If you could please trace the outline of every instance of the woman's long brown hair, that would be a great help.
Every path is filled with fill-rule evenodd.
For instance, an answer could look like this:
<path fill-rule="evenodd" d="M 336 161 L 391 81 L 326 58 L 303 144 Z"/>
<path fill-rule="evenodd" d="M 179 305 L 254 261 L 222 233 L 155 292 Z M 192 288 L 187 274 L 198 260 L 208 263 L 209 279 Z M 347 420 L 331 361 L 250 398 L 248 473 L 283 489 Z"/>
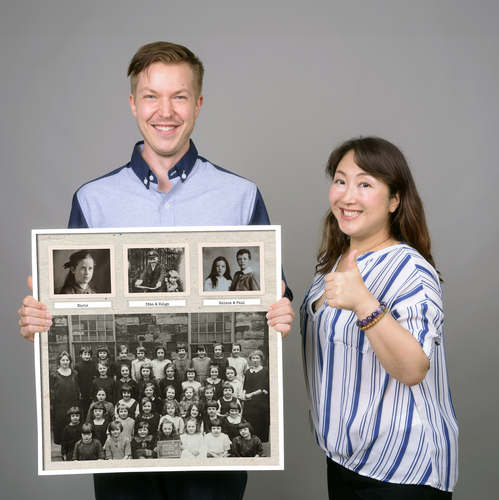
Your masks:
<path fill-rule="evenodd" d="M 359 137 L 347 141 L 338 146 L 330 155 L 326 168 L 326 174 L 333 180 L 338 164 L 348 152 L 353 150 L 355 162 L 363 171 L 386 184 L 389 188 L 390 196 L 394 196 L 398 191 L 400 199 L 400 203 L 394 213 L 390 214 L 390 235 L 395 239 L 407 244 L 415 249 L 435 268 L 435 264 L 431 252 L 431 241 L 425 217 L 423 205 L 407 162 L 401 151 L 393 144 L 383 139 L 376 137 Z M 318 252 L 316 272 L 323 274 L 330 272 L 336 262 L 349 246 L 349 237 L 340 231 L 337 220 L 330 209 L 324 216 L 322 224 L 322 241 Z"/>

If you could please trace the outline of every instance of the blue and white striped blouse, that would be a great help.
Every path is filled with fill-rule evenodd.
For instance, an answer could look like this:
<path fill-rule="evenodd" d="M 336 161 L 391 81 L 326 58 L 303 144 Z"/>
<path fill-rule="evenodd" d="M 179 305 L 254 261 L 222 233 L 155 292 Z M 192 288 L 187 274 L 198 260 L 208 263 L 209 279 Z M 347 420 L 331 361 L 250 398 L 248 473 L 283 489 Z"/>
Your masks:
<path fill-rule="evenodd" d="M 357 318 L 354 312 L 328 307 L 327 300 L 317 312 L 312 312 L 312 305 L 323 293 L 325 275 L 317 275 L 301 306 L 301 322 L 305 376 L 309 398 L 312 429 L 317 442 L 330 458 L 350 470 L 378 480 L 402 484 L 428 485 L 444 491 L 452 491 L 457 481 L 457 450 L 458 428 L 450 393 L 444 348 L 443 329 L 442 293 L 437 273 L 416 250 L 403 243 L 382 250 L 365 254 L 357 259 L 358 266 L 367 287 L 376 298 L 387 303 L 391 315 L 417 339 L 430 360 L 430 368 L 424 380 L 418 385 L 409 387 L 391 377 L 380 364 L 364 332 L 355 325 Z"/>

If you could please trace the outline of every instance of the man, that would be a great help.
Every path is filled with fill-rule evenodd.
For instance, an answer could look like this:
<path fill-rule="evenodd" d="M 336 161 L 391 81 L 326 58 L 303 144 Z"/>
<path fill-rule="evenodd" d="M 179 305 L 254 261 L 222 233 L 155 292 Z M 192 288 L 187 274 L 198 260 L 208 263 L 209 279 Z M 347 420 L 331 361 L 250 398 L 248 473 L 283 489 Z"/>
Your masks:
<path fill-rule="evenodd" d="M 144 140 L 135 145 L 130 163 L 81 187 L 74 196 L 69 223 L 69 228 L 230 225 L 268 224 L 269 220 L 262 197 L 253 183 L 216 166 L 200 156 L 190 138 L 203 102 L 202 83 L 204 70 L 201 61 L 185 47 L 165 42 L 157 42 L 141 47 L 130 62 L 128 73 L 131 85 L 130 106 Z M 137 498 L 178 500 L 197 499 L 237 500 L 243 497 L 247 476 L 246 472 L 230 472 L 133 473 L 121 474 L 99 474 L 94 476 L 96 499 L 133 499 Z M 21 334 L 32 341 L 34 332 L 48 330 L 51 324 L 51 316 L 44 305 L 27 296 L 20 311 Z M 285 336 L 289 333 L 294 314 L 288 298 L 283 298 L 270 307 L 267 316 L 270 325 Z M 31 277 L 27 281 L 31 288 Z"/>
<path fill-rule="evenodd" d="M 164 268 L 159 262 L 159 253 L 155 250 L 151 250 L 147 252 L 147 264 L 138 278 L 135 283 L 135 287 L 142 287 L 147 292 L 158 290 L 162 285 L 166 275 L 166 272 Z"/>

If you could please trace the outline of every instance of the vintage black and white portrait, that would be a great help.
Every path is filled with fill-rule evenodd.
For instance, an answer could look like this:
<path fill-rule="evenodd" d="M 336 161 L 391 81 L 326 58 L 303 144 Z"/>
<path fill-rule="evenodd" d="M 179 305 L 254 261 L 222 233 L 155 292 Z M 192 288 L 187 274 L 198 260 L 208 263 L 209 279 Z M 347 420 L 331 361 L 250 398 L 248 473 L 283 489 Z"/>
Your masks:
<path fill-rule="evenodd" d="M 256 243 L 247 244 L 215 246 L 211 245 L 207 246 L 200 245 L 201 277 L 202 289 L 199 293 L 220 294 L 230 293 L 243 294 L 259 294 L 264 292 L 263 264 L 260 259 L 263 254 L 263 245 Z"/>
<path fill-rule="evenodd" d="M 245 457 L 262 458 L 271 456 L 271 431 L 269 362 L 269 330 L 264 312 L 185 313 L 178 314 L 130 314 L 126 315 L 100 314 L 85 315 L 79 314 L 57 315 L 48 334 L 51 461 L 128 460 L 127 464 L 138 466 L 147 464 L 141 460 L 180 459 L 183 466 L 188 468 L 190 459 L 220 458 L 229 461 Z"/>
<path fill-rule="evenodd" d="M 125 261 L 127 278 L 125 295 L 146 293 L 147 294 L 164 294 L 189 295 L 189 270 L 186 264 L 187 260 L 186 246 L 177 246 L 157 245 L 152 247 L 125 246 Z"/>
<path fill-rule="evenodd" d="M 50 248 L 51 278 L 51 290 L 53 296 L 61 296 L 68 295 L 67 299 L 77 297 L 104 296 L 112 294 L 114 286 L 113 280 L 114 262 L 112 248 L 99 248 L 93 247 L 79 248 L 74 247 L 70 248 Z"/>

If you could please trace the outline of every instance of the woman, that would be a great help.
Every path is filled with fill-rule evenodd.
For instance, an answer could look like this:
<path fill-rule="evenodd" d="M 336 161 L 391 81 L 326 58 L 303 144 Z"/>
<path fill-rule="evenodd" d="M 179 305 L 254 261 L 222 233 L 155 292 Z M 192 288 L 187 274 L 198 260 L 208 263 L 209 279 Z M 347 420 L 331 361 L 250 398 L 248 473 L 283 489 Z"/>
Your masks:
<path fill-rule="evenodd" d="M 226 258 L 222 256 L 218 256 L 213 262 L 210 274 L 204 282 L 203 290 L 211 292 L 212 291 L 229 291 L 232 281 L 229 264 Z"/>
<path fill-rule="evenodd" d="M 264 356 L 261 350 L 254 350 L 249 357 L 250 366 L 246 373 L 243 386 L 244 394 L 243 398 L 244 404 L 243 416 L 252 426 L 254 430 L 254 434 L 264 443 L 269 441 L 270 412 L 269 397 L 269 374 L 268 369 L 262 366 Z"/>
<path fill-rule="evenodd" d="M 68 352 L 62 350 L 57 357 L 58 369 L 50 375 L 50 399 L 52 410 L 51 415 L 52 419 L 53 437 L 55 444 L 61 444 L 63 430 L 69 421 L 69 417 L 66 412 L 73 406 L 80 408 L 80 397 L 77 373 L 70 368 L 71 362 L 71 358 Z"/>
<path fill-rule="evenodd" d="M 317 274 L 301 308 L 301 318 L 307 385 L 316 440 L 327 454 L 329 498 L 437 499 L 450 497 L 457 479 L 457 424 L 449 391 L 442 329 L 443 319 L 440 281 L 433 262 L 430 239 L 422 204 L 407 163 L 399 149 L 383 139 L 370 137 L 349 140 L 334 150 L 325 169 L 333 181 L 329 194 L 331 210 L 324 218 L 322 243 L 318 256 Z"/>
<path fill-rule="evenodd" d="M 89 285 L 89 283 L 92 279 L 95 266 L 95 262 L 90 253 L 86 250 L 82 250 L 72 254 L 69 261 L 64 264 L 64 268 L 69 270 L 63 285 L 59 293 L 62 294 L 93 294 L 95 293 Z"/>

